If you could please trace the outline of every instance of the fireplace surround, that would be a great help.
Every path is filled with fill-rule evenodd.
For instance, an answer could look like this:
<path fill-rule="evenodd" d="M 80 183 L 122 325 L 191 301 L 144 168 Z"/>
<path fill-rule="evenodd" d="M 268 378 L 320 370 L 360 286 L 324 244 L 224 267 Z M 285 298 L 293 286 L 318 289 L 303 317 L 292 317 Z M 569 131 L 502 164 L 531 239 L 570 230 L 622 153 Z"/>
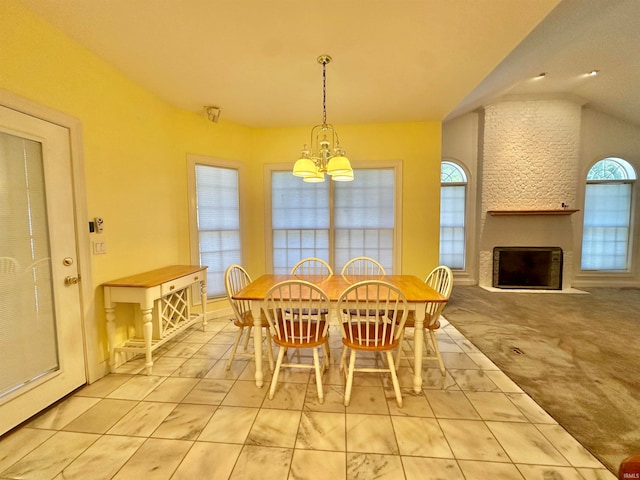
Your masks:
<path fill-rule="evenodd" d="M 562 290 L 563 253 L 561 247 L 494 247 L 493 252 L 493 287 L 505 289 L 537 289 Z"/>

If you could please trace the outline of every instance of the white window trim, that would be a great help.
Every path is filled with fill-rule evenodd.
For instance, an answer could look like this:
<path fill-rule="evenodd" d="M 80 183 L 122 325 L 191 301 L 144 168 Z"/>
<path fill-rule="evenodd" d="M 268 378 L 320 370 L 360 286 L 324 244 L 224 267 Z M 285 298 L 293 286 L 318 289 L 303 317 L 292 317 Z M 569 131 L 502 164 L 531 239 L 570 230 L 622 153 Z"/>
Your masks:
<path fill-rule="evenodd" d="M 234 169 L 238 171 L 238 181 L 240 228 L 241 256 L 243 263 L 246 250 L 245 219 L 244 197 L 245 199 L 245 167 L 241 162 L 194 154 L 187 154 L 187 177 L 189 234 L 190 260 L 191 264 L 195 265 L 199 265 L 200 259 L 197 214 L 197 202 L 195 169 L 196 165 L 204 165 L 216 167 Z M 209 296 L 209 301 L 225 298 L 224 294 L 219 296 Z M 194 303 L 197 303 L 198 294 L 194 297 Z"/>
<path fill-rule="evenodd" d="M 395 205 L 394 220 L 394 250 L 393 257 L 394 271 L 386 273 L 395 274 L 401 274 L 402 260 L 402 235 L 403 227 L 402 214 L 403 210 L 402 199 L 403 181 L 401 160 L 388 160 L 390 161 L 352 162 L 352 169 L 383 169 L 390 168 L 394 169 L 395 177 L 394 201 Z M 292 171 L 292 163 L 275 163 L 264 165 L 265 222 L 264 227 L 266 271 L 273 272 L 272 212 L 271 173 L 275 171 Z M 330 210 L 333 211 L 333 190 L 330 195 Z M 333 250 L 333 232 L 330 234 L 330 249 Z M 327 181 L 332 182 L 327 177 Z"/>

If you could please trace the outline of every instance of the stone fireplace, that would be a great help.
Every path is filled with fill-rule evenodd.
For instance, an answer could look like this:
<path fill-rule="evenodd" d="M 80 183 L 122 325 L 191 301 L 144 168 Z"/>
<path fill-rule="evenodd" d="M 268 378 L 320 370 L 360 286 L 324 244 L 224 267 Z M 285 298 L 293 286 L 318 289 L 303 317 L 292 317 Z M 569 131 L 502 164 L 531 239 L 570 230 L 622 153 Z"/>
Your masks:
<path fill-rule="evenodd" d="M 570 288 L 573 276 L 574 218 L 571 214 L 576 211 L 577 171 L 581 114 L 581 102 L 573 98 L 506 98 L 485 107 L 479 173 L 481 183 L 481 204 L 479 258 L 479 286 L 492 287 L 494 282 L 494 248 L 523 247 L 529 248 L 556 247 L 560 250 L 559 275 L 562 289 Z"/>

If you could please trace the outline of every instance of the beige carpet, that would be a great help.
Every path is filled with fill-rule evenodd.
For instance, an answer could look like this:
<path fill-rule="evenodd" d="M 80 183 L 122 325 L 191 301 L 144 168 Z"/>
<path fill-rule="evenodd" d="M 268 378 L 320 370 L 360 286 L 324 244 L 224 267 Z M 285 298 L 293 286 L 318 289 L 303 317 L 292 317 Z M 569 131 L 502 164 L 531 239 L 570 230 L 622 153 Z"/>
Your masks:
<path fill-rule="evenodd" d="M 587 294 L 491 292 L 476 286 L 455 286 L 443 315 L 615 474 L 625 457 L 640 453 L 640 288 L 600 288 L 584 289 Z"/>

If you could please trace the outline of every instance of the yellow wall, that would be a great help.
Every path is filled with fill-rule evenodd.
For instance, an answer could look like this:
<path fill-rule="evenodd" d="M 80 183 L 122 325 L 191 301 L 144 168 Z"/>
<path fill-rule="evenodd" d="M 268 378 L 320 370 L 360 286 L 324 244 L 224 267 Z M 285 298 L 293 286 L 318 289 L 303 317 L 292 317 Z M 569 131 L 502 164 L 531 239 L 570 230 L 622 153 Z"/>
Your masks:
<path fill-rule="evenodd" d="M 88 215 L 104 217 L 107 254 L 92 256 L 92 267 L 100 345 L 106 345 L 100 285 L 104 281 L 174 263 L 189 263 L 186 156 L 190 153 L 241 161 L 247 166 L 246 214 L 244 224 L 247 241 L 246 264 L 252 276 L 263 272 L 265 267 L 263 164 L 293 162 L 309 133 L 309 127 L 277 129 L 254 129 L 222 121 L 217 124 L 210 123 L 204 114 L 182 111 L 166 103 L 30 12 L 15 0 L 3 0 L 0 6 L 0 87 L 76 118 L 82 122 Z M 384 125 L 355 125 L 337 126 L 351 159 L 403 161 L 403 248 L 402 271 L 423 277 L 438 261 L 440 121 Z M 103 346 L 104 359 L 108 354 Z"/>

